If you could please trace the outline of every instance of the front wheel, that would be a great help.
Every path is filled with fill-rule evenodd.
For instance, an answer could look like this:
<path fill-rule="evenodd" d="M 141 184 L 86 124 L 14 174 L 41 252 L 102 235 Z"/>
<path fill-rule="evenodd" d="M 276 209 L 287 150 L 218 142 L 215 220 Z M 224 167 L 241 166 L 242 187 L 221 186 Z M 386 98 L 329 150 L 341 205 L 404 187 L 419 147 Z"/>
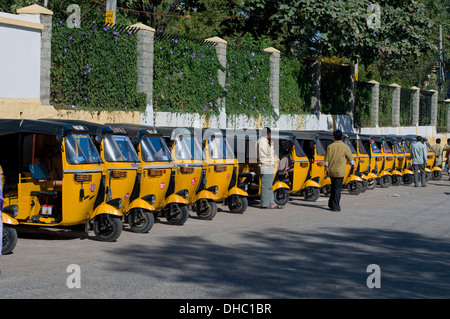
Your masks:
<path fill-rule="evenodd" d="M 320 189 L 315 187 L 307 187 L 304 191 L 304 197 L 306 201 L 317 201 L 320 196 Z"/>
<path fill-rule="evenodd" d="M 169 224 L 174 225 L 182 225 L 186 222 L 189 217 L 189 208 L 185 205 L 172 204 L 167 208 L 166 208 L 164 213 L 165 217 Z"/>
<path fill-rule="evenodd" d="M 153 227 L 154 223 L 154 215 L 149 211 L 139 208 L 137 208 L 132 210 L 128 216 L 127 220 L 130 227 L 133 232 L 140 233 L 145 233 L 149 231 Z"/>
<path fill-rule="evenodd" d="M 116 240 L 120 235 L 122 231 L 122 220 L 118 217 L 107 214 L 102 214 L 97 216 L 94 220 L 93 227 L 94 232 L 98 240 L 107 242 L 111 242 Z"/>
<path fill-rule="evenodd" d="M 395 186 L 399 186 L 401 183 L 402 177 L 399 175 L 393 175 L 392 178 L 392 185 Z"/>
<path fill-rule="evenodd" d="M 278 205 L 283 206 L 287 204 L 289 200 L 289 193 L 288 189 L 284 188 L 280 188 L 274 191 L 274 202 Z"/>
<path fill-rule="evenodd" d="M 248 201 L 247 197 L 238 195 L 231 195 L 229 199 L 227 204 L 230 211 L 230 212 L 240 214 L 244 213 L 248 206 Z"/>
<path fill-rule="evenodd" d="M 402 180 L 403 184 L 408 185 L 412 183 L 413 181 L 413 175 L 411 174 L 404 174 Z"/>
<path fill-rule="evenodd" d="M 432 180 L 440 180 L 442 178 L 442 174 L 443 175 L 441 170 L 436 170 L 432 172 Z"/>
<path fill-rule="evenodd" d="M 215 216 L 217 212 L 217 206 L 216 202 L 205 199 L 201 199 L 196 202 L 195 206 L 195 210 L 197 214 L 198 217 L 203 220 L 212 220 Z"/>
<path fill-rule="evenodd" d="M 321 188 L 321 192 L 322 192 L 324 196 L 329 197 L 331 192 L 331 185 L 329 184 L 327 185 L 326 185 Z"/>
<path fill-rule="evenodd" d="M 388 188 L 392 183 L 392 177 L 389 175 L 384 175 L 378 179 L 378 184 L 383 188 Z"/>
<path fill-rule="evenodd" d="M 5 255 L 10 253 L 15 247 L 17 243 L 18 237 L 17 231 L 13 228 L 6 225 L 3 225 L 2 244 L 2 254 Z"/>
<path fill-rule="evenodd" d="M 362 184 L 361 184 L 357 181 L 351 181 L 347 186 L 348 192 L 353 195 L 359 195 L 361 193 L 362 189 Z"/>
<path fill-rule="evenodd" d="M 375 187 L 377 183 L 376 179 L 374 178 L 369 178 L 368 182 L 368 186 L 367 188 L 368 190 L 372 190 L 376 188 Z"/>

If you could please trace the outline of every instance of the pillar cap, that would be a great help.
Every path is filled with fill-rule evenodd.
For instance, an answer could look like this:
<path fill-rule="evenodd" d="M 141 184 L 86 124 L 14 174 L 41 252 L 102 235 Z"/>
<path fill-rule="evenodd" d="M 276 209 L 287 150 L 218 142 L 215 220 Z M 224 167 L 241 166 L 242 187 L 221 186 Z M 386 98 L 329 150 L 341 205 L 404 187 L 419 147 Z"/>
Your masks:
<path fill-rule="evenodd" d="M 432 92 L 437 93 L 437 91 L 433 89 L 429 90 L 428 91 L 428 92 Z"/>
<path fill-rule="evenodd" d="M 420 88 L 415 86 L 412 86 L 411 89 L 416 90 L 420 90 Z"/>
<path fill-rule="evenodd" d="M 450 98 L 443 101 L 446 103 L 450 103 Z"/>
<path fill-rule="evenodd" d="M 205 39 L 205 41 L 218 43 L 227 44 L 227 41 L 219 37 L 215 36 L 216 37 L 213 37 Z"/>
<path fill-rule="evenodd" d="M 389 84 L 390 88 L 391 87 L 401 88 L 401 86 L 396 83 Z"/>
<path fill-rule="evenodd" d="M 139 29 L 153 32 L 157 31 L 153 28 L 142 23 L 138 23 L 130 26 L 129 27 L 139 28 Z"/>
<path fill-rule="evenodd" d="M 36 4 L 34 4 L 29 6 L 21 8 L 16 10 L 17 14 L 40 14 L 53 15 L 53 11 L 50 10 L 46 8 Z"/>
<path fill-rule="evenodd" d="M 263 51 L 265 52 L 274 53 L 280 53 L 280 51 L 272 47 L 267 47 L 269 48 L 265 48 Z"/>
<path fill-rule="evenodd" d="M 375 80 L 371 80 L 369 81 L 368 82 L 368 83 L 375 84 L 376 85 L 381 84 Z"/>

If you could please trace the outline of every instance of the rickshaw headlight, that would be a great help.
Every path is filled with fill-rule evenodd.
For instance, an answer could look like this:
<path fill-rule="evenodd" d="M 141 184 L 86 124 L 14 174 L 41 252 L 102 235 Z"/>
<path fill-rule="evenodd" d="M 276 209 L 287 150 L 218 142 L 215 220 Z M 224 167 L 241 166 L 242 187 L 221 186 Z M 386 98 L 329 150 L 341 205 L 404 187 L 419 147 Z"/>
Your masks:
<path fill-rule="evenodd" d="M 163 175 L 163 170 L 159 169 L 149 169 L 148 171 L 148 175 L 151 177 L 159 177 Z"/>
<path fill-rule="evenodd" d="M 86 174 L 74 174 L 74 180 L 77 182 L 91 182 L 92 180 L 92 175 Z"/>
<path fill-rule="evenodd" d="M 193 167 L 181 167 L 180 169 L 181 173 L 186 174 L 193 173 L 194 169 Z"/>
<path fill-rule="evenodd" d="M 215 165 L 214 168 L 215 172 L 222 172 L 227 170 L 227 167 L 222 165 Z"/>
<path fill-rule="evenodd" d="M 176 193 L 184 198 L 187 198 L 189 195 L 189 193 L 187 189 L 184 189 L 179 191 Z"/>
<path fill-rule="evenodd" d="M 111 177 L 117 179 L 121 178 L 125 178 L 127 177 L 127 173 L 128 172 L 124 171 L 113 170 L 111 173 Z"/>
<path fill-rule="evenodd" d="M 207 190 L 215 194 L 219 193 L 218 192 L 218 186 L 212 186 L 207 189 Z"/>

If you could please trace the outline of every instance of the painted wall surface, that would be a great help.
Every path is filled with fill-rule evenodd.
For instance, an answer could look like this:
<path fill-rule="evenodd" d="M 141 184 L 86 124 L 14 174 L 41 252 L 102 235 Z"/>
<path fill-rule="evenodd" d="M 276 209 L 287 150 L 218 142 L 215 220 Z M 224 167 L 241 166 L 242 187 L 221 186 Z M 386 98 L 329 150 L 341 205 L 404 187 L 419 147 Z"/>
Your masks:
<path fill-rule="evenodd" d="M 40 99 L 40 60 L 41 30 L 7 23 L 0 23 L 0 98 L 21 98 Z M 0 17 L 5 21 L 17 21 L 17 24 L 30 22 L 35 23 L 40 23 L 38 15 L 17 15 L 0 12 Z"/>

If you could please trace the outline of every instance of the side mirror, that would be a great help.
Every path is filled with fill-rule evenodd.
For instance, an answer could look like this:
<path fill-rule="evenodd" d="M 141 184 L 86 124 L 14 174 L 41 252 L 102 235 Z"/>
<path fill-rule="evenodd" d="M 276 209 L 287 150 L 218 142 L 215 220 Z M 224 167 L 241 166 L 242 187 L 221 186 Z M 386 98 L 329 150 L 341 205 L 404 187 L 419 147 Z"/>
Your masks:
<path fill-rule="evenodd" d="M 62 134 L 57 134 L 56 136 L 56 140 L 60 143 L 62 143 L 63 139 L 63 138 Z"/>

